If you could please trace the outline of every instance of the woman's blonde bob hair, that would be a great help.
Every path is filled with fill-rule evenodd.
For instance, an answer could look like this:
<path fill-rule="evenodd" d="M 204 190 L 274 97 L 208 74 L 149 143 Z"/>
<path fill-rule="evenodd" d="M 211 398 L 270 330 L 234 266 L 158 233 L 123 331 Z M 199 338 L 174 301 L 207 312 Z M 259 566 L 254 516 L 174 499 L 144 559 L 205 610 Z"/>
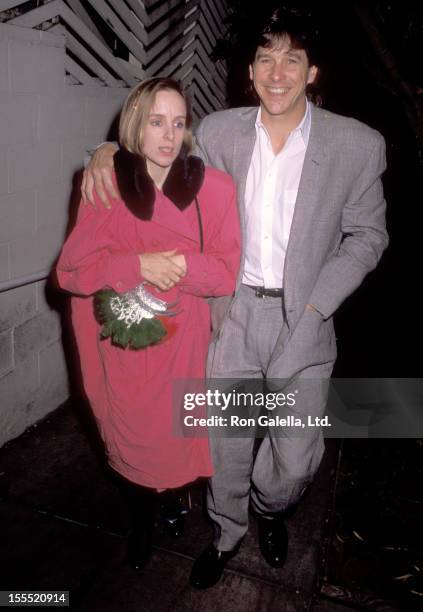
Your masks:
<path fill-rule="evenodd" d="M 185 132 L 184 137 L 184 142 L 187 152 L 192 151 L 193 141 L 191 128 L 192 118 L 189 101 L 186 93 L 178 82 L 170 78 L 153 77 L 145 80 L 132 90 L 126 99 L 120 116 L 119 129 L 119 139 L 120 145 L 132 153 L 138 155 L 143 156 L 143 137 L 144 129 L 156 96 L 159 91 L 176 91 L 184 99 L 187 111 Z"/>

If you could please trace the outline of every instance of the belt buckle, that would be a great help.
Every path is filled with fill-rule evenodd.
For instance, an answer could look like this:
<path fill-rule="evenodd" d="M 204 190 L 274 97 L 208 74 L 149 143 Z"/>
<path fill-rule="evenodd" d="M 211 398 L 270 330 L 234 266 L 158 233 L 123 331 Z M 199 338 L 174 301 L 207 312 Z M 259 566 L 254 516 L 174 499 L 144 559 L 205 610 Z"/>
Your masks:
<path fill-rule="evenodd" d="M 264 298 L 264 294 L 263 290 L 259 287 L 255 287 L 255 296 L 263 299 Z"/>

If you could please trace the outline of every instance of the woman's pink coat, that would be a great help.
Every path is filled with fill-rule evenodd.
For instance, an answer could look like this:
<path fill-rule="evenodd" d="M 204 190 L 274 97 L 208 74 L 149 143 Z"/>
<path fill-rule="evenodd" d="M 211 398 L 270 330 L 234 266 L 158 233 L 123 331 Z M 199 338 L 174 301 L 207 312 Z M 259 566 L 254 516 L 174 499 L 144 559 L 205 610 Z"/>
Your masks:
<path fill-rule="evenodd" d="M 105 444 L 111 466 L 129 480 L 145 486 L 161 489 L 178 487 L 201 476 L 210 476 L 212 472 L 207 437 L 183 437 L 176 432 L 183 413 L 182 405 L 174 405 L 173 383 L 179 379 L 203 379 L 205 374 L 205 364 L 210 332 L 209 307 L 205 297 L 231 294 L 234 290 L 239 264 L 240 248 L 239 225 L 234 184 L 230 176 L 211 168 L 206 168 L 205 180 L 198 195 L 204 234 L 204 253 L 200 253 L 199 227 L 194 202 L 182 212 L 158 190 L 151 222 L 139 220 L 126 207 L 122 201 L 115 201 L 111 209 L 106 209 L 98 200 L 96 209 L 89 205 L 81 204 L 77 224 L 65 243 L 57 265 L 59 284 L 77 297 L 72 297 L 72 319 L 80 356 L 84 385 Z M 157 345 L 136 351 L 113 346 L 109 340 L 99 340 L 100 328 L 93 315 L 92 293 L 108 286 L 120 293 L 133 288 L 143 281 L 138 253 L 167 251 L 173 249 L 186 256 L 187 274 L 176 287 L 166 292 L 159 292 L 148 286 L 157 296 L 170 302 L 177 300 L 178 315 L 170 321 L 177 327 L 174 333 Z"/>

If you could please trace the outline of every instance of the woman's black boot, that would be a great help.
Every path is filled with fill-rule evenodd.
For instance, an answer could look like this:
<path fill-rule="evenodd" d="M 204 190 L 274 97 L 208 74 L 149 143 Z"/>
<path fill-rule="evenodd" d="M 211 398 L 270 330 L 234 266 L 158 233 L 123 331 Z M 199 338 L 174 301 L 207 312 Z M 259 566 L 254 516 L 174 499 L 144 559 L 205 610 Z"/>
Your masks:
<path fill-rule="evenodd" d="M 185 515 L 190 511 L 190 503 L 189 492 L 184 488 L 182 487 L 177 489 L 167 489 L 159 494 L 161 520 L 166 531 L 170 535 L 175 538 L 179 538 L 183 535 L 185 519 Z"/>
<path fill-rule="evenodd" d="M 125 486 L 131 514 L 131 530 L 128 539 L 128 559 L 131 566 L 135 569 L 140 569 L 144 567 L 151 557 L 152 549 L 152 537 L 156 512 L 157 498 L 157 493 L 155 489 L 151 489 L 131 483 L 129 483 Z"/>

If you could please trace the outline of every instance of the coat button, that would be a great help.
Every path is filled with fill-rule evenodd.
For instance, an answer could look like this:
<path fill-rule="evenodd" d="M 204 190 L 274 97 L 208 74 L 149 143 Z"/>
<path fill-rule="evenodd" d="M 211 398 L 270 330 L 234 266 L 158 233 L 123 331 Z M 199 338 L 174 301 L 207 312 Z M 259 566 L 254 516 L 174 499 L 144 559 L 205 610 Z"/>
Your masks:
<path fill-rule="evenodd" d="M 122 282 L 118 281 L 116 284 L 117 287 L 120 288 L 123 286 Z"/>

